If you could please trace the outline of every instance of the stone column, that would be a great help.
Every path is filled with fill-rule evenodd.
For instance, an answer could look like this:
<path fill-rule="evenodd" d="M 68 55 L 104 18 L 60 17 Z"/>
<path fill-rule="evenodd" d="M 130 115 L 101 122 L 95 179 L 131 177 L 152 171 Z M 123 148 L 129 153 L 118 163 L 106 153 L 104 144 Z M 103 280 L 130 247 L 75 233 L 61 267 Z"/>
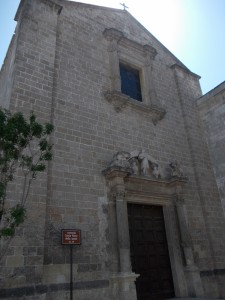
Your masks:
<path fill-rule="evenodd" d="M 192 244 L 189 230 L 188 225 L 186 218 L 186 214 L 184 200 L 181 193 L 181 189 L 179 186 L 177 189 L 177 193 L 175 203 L 178 219 L 180 233 L 181 241 L 181 248 L 182 246 L 185 262 L 185 270 L 187 277 L 187 281 L 188 285 L 189 295 L 196 297 L 203 297 L 204 295 L 200 274 L 198 267 L 195 265 L 192 247 Z"/>
<path fill-rule="evenodd" d="M 120 186 L 116 186 L 116 205 L 117 221 L 118 241 L 118 245 L 120 260 L 120 272 L 124 273 L 125 272 L 131 272 L 130 251 L 129 230 L 128 220 L 127 209 L 127 204 L 125 200 L 125 187 L 121 185 Z"/>
<path fill-rule="evenodd" d="M 109 257 L 110 271 L 114 273 L 117 273 L 119 269 L 118 250 L 117 243 L 118 245 L 117 227 L 116 208 L 115 195 L 112 194 L 112 192 L 110 196 L 109 194 L 109 234 L 110 238 L 109 251 Z"/>

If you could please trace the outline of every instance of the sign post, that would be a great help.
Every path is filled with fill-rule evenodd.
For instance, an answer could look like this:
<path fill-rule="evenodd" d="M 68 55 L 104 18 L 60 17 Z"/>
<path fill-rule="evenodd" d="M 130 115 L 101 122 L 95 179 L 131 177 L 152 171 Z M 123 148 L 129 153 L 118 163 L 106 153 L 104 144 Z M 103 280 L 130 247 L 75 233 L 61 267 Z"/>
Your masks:
<path fill-rule="evenodd" d="M 73 300 L 73 246 L 74 245 L 70 244 L 70 300 Z"/>
<path fill-rule="evenodd" d="M 81 243 L 81 230 L 73 229 L 62 229 L 61 232 L 61 241 L 62 245 L 70 245 L 70 300 L 73 300 L 73 245 L 80 245 Z"/>

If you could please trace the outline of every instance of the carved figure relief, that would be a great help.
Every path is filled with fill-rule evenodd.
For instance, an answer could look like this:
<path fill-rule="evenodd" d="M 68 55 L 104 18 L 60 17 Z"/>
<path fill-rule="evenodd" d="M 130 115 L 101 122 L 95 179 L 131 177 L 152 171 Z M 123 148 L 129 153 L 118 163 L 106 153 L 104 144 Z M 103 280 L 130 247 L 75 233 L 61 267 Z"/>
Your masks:
<path fill-rule="evenodd" d="M 138 157 L 141 163 L 141 175 L 146 176 L 148 176 L 149 172 L 149 162 L 151 162 L 148 155 L 142 150 L 140 154 L 139 153 Z"/>
<path fill-rule="evenodd" d="M 186 175 L 185 177 L 184 174 L 180 166 L 177 161 L 173 161 L 169 164 L 171 175 L 170 173 L 171 177 L 172 178 L 187 179 Z"/>
<path fill-rule="evenodd" d="M 124 168 L 124 169 L 129 168 L 131 167 L 129 162 L 128 160 L 130 157 L 130 153 L 125 151 L 121 151 L 119 152 L 118 152 L 114 155 L 112 160 L 110 164 L 109 163 L 109 167 L 115 167 L 115 166 L 119 167 Z"/>
<path fill-rule="evenodd" d="M 110 162 L 108 166 L 103 172 L 104 173 L 110 171 L 112 168 L 115 169 L 121 170 L 133 175 L 140 176 L 148 177 L 157 179 L 161 179 L 162 177 L 161 167 L 156 160 L 142 149 L 143 150 L 135 150 L 131 152 L 121 151 L 117 152 L 113 157 L 112 161 Z M 167 168 L 169 172 L 164 178 L 171 179 L 176 179 L 187 180 L 187 179 L 177 161 L 172 161 Z"/>
<path fill-rule="evenodd" d="M 157 179 L 161 178 L 161 175 L 159 166 L 155 159 L 153 158 L 147 153 L 143 149 L 140 151 L 136 150 L 130 153 L 132 162 L 132 166 L 133 174 L 136 175 L 140 175 L 148 177 L 152 177 Z M 133 166 L 134 162 L 135 159 L 135 166 Z"/>
<path fill-rule="evenodd" d="M 138 175 L 139 173 L 139 164 L 138 159 L 133 157 L 133 158 L 130 159 L 131 169 L 132 167 L 132 172 L 134 175 Z"/>
<path fill-rule="evenodd" d="M 114 155 L 112 160 L 107 168 L 108 169 L 113 167 L 117 167 L 124 170 L 129 171 L 131 174 L 139 176 L 153 177 L 158 179 L 162 177 L 161 176 L 158 163 L 147 153 L 143 150 L 137 150 L 130 152 L 122 151 L 118 152 Z"/>
<path fill-rule="evenodd" d="M 152 166 L 153 171 L 152 172 L 153 176 L 158 179 L 162 177 L 161 176 L 159 169 L 159 165 L 157 163 L 153 163 Z"/>

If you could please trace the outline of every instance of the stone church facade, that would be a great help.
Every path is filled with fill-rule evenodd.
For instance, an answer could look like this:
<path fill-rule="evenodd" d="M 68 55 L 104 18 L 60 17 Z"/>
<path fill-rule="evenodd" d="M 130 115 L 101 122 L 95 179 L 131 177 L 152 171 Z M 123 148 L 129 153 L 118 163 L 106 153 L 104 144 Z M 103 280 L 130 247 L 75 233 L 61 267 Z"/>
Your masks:
<path fill-rule="evenodd" d="M 53 122 L 55 129 L 50 141 L 54 144 L 54 158 L 45 174 L 39 176 L 33 185 L 29 198 L 28 216 L 23 228 L 19 229 L 0 265 L 0 299 L 70 299 L 70 276 L 71 246 L 61 244 L 61 229 L 81 230 L 81 244 L 72 246 L 73 295 L 75 299 L 112 300 L 160 299 L 194 297 L 225 298 L 225 258 L 225 222 L 220 199 L 196 103 L 201 94 L 198 76 L 189 70 L 126 11 L 101 7 L 62 0 L 22 0 L 16 15 L 17 27 L 0 75 L 1 105 L 13 111 L 21 111 L 28 115 L 32 109 L 42 122 Z M 12 199 L 18 197 L 19 187 L 15 184 L 10 195 Z"/>

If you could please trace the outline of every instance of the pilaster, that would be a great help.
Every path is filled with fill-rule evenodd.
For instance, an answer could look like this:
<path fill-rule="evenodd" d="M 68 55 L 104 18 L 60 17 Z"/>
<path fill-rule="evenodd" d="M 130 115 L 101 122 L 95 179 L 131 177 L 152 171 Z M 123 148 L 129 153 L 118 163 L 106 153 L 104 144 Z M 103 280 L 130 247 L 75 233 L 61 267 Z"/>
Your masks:
<path fill-rule="evenodd" d="M 112 294 L 114 295 L 118 294 L 120 300 L 136 300 L 136 289 L 134 283 L 138 275 L 132 272 L 131 266 L 130 255 L 130 249 L 129 230 L 127 208 L 126 196 L 124 179 L 131 171 L 127 169 L 121 170 L 117 170 L 114 168 L 107 172 L 106 176 L 109 185 L 110 191 L 109 190 L 110 195 L 111 203 L 110 205 L 112 209 L 112 198 L 115 205 L 116 217 L 116 224 L 118 241 L 117 245 L 119 257 L 119 265 L 118 272 L 113 273 L 111 279 Z M 111 222 L 115 223 L 111 218 Z"/>
<path fill-rule="evenodd" d="M 121 83 L 119 65 L 118 48 L 118 44 L 119 40 L 123 37 L 123 33 L 113 28 L 109 28 L 111 29 L 105 29 L 103 33 L 103 35 L 108 42 L 108 48 L 107 48 L 109 55 L 110 70 L 111 84 L 111 89 L 116 91 L 120 91 L 121 89 Z"/>
<path fill-rule="evenodd" d="M 156 92 L 155 89 L 153 79 L 153 62 L 157 54 L 157 53 L 156 49 L 148 45 L 144 45 L 143 48 L 143 50 L 145 58 L 145 63 L 143 69 L 143 71 L 145 86 L 148 87 L 145 92 L 146 92 L 146 98 L 148 101 L 150 106 L 151 105 L 159 105 Z"/>
<path fill-rule="evenodd" d="M 204 293 L 200 276 L 200 272 L 194 261 L 194 257 L 192 247 L 191 238 L 186 217 L 185 204 L 184 199 L 182 195 L 182 190 L 180 186 L 179 185 L 176 189 L 176 194 L 175 205 L 177 213 L 179 228 L 181 240 L 181 247 L 183 251 L 185 263 L 185 267 L 184 270 L 186 274 L 187 278 L 189 292 L 192 296 L 199 297 L 203 297 Z"/>

